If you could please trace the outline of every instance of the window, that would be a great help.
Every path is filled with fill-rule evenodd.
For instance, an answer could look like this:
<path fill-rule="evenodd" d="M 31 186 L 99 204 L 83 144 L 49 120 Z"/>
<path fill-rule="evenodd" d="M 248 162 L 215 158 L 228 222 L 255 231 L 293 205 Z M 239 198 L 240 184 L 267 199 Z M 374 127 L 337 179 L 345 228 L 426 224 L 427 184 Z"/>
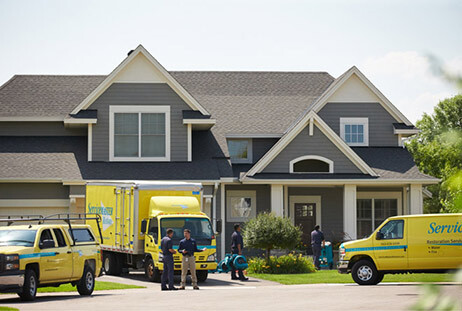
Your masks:
<path fill-rule="evenodd" d="M 256 191 L 227 191 L 227 203 L 226 207 L 227 213 L 227 221 L 231 221 L 242 222 L 247 220 L 256 216 Z"/>
<path fill-rule="evenodd" d="M 58 247 L 63 247 L 67 246 L 65 241 L 64 236 L 61 230 L 59 229 L 53 229 L 54 233 L 58 243 Z"/>
<path fill-rule="evenodd" d="M 110 161 L 169 161 L 170 157 L 170 106 L 110 106 Z"/>
<path fill-rule="evenodd" d="M 230 157 L 232 163 L 252 163 L 252 139 L 228 139 L 228 149 Z"/>
<path fill-rule="evenodd" d="M 368 146 L 368 118 L 340 118 L 340 136 L 348 145 L 353 146 Z"/>
<path fill-rule="evenodd" d="M 95 241 L 95 239 L 92 234 L 88 229 L 72 229 L 72 233 L 71 233 L 71 229 L 69 229 L 69 233 L 72 237 L 72 234 L 75 242 L 91 242 Z"/>
<path fill-rule="evenodd" d="M 333 161 L 324 157 L 320 156 L 312 155 L 304 156 L 295 159 L 289 162 L 289 169 L 290 173 L 333 173 Z"/>
<path fill-rule="evenodd" d="M 188 218 L 180 218 L 177 217 L 173 218 L 163 218 L 160 220 L 161 228 L 161 235 L 164 236 L 166 235 L 166 230 L 169 228 L 173 229 L 174 233 L 172 238 L 174 245 L 178 245 L 178 244 L 184 237 L 184 229 L 188 229 L 191 231 L 191 235 L 196 241 L 198 245 L 210 245 L 212 240 L 213 232 L 211 224 L 209 220 L 204 218 L 198 218 L 194 217 Z"/>
<path fill-rule="evenodd" d="M 369 236 L 377 228 L 389 217 L 400 214 L 400 198 L 360 198 L 365 197 L 369 196 L 358 194 L 357 205 L 357 234 L 358 238 L 363 238 Z M 395 196 L 393 193 L 387 196 Z M 398 197 L 400 194 L 396 194 Z"/>
<path fill-rule="evenodd" d="M 148 236 L 149 235 L 153 236 L 154 242 L 156 245 L 158 241 L 158 222 L 157 218 L 151 218 L 149 224 Z"/>
<path fill-rule="evenodd" d="M 403 239 L 404 233 L 404 221 L 402 220 L 394 220 L 390 221 L 382 227 L 379 231 L 381 234 L 381 239 L 385 240 L 390 239 Z"/>
<path fill-rule="evenodd" d="M 46 240 L 50 240 L 55 242 L 53 238 L 50 230 L 48 229 L 44 229 L 46 230 L 43 230 L 40 236 L 40 248 L 43 248 L 44 246 L 43 247 L 41 246 Z M 55 247 L 55 245 L 52 246 Z"/>

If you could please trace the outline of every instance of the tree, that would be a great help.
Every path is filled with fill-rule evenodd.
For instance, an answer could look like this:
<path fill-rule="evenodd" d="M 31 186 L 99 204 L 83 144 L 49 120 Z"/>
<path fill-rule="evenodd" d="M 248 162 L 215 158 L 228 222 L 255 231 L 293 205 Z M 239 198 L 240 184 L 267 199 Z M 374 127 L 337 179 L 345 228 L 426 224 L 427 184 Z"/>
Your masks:
<path fill-rule="evenodd" d="M 417 121 L 416 125 L 421 131 L 417 137 L 406 144 L 420 170 L 424 173 L 440 178 L 442 182 L 436 185 L 432 185 L 427 188 L 433 193 L 433 198 L 425 201 L 425 212 L 456 212 L 459 208 L 454 202 L 458 194 L 461 190 L 449 181 L 462 170 L 462 95 L 456 95 L 454 97 L 440 101 L 434 109 L 433 115 L 424 114 L 421 120 Z"/>
<path fill-rule="evenodd" d="M 276 216 L 271 213 L 261 213 L 255 218 L 251 219 L 245 223 L 243 232 L 244 244 L 250 247 L 265 250 L 266 254 L 266 259 L 269 260 L 271 249 L 291 249 L 300 243 L 302 231 L 299 227 L 293 225 L 290 219 Z"/>

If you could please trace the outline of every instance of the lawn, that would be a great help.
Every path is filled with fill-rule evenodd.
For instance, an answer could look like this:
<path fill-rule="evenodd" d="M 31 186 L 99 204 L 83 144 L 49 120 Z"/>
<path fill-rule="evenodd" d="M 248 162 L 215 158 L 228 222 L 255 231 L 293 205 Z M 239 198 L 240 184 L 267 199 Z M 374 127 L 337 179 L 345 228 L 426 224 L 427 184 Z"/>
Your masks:
<path fill-rule="evenodd" d="M 262 279 L 281 283 L 286 285 L 305 284 L 334 283 L 354 283 L 351 274 L 340 274 L 335 270 L 322 270 L 314 273 L 300 274 L 249 274 L 249 276 Z M 396 274 L 394 275 L 385 275 L 383 282 L 446 282 L 452 280 L 452 274 Z"/>
<path fill-rule="evenodd" d="M 100 281 L 96 281 L 95 286 L 95 291 L 108 290 L 117 290 L 126 289 L 141 288 L 145 288 L 144 286 L 130 285 L 117 283 Z M 76 287 L 75 287 L 70 284 L 64 284 L 58 287 L 42 287 L 37 290 L 39 293 L 56 292 L 72 292 L 77 291 Z"/>

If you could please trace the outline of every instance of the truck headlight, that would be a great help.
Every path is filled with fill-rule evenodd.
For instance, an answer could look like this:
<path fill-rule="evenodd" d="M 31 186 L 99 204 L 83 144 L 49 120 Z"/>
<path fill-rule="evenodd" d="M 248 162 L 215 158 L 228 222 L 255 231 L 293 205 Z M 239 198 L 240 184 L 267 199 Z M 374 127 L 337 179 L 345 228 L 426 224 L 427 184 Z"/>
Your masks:
<path fill-rule="evenodd" d="M 214 253 L 212 254 L 207 257 L 207 261 L 216 261 L 216 253 Z"/>
<path fill-rule="evenodd" d="M 5 270 L 15 270 L 19 269 L 19 264 L 17 263 L 6 263 L 5 266 Z"/>
<path fill-rule="evenodd" d="M 161 253 L 159 253 L 158 260 L 160 262 L 164 261 L 163 260 L 163 254 Z"/>
<path fill-rule="evenodd" d="M 6 255 L 5 257 L 5 261 L 15 261 L 19 260 L 19 256 L 17 255 Z"/>

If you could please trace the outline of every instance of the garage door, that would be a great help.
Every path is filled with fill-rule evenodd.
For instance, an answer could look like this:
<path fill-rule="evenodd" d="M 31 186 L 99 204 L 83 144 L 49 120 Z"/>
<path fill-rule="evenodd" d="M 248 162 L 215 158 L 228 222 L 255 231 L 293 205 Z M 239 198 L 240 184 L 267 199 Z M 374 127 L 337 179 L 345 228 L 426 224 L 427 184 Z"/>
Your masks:
<path fill-rule="evenodd" d="M 69 200 L 0 200 L 0 218 L 4 218 L 10 216 L 16 216 L 39 215 L 46 216 L 54 214 L 63 213 L 69 213 Z"/>

